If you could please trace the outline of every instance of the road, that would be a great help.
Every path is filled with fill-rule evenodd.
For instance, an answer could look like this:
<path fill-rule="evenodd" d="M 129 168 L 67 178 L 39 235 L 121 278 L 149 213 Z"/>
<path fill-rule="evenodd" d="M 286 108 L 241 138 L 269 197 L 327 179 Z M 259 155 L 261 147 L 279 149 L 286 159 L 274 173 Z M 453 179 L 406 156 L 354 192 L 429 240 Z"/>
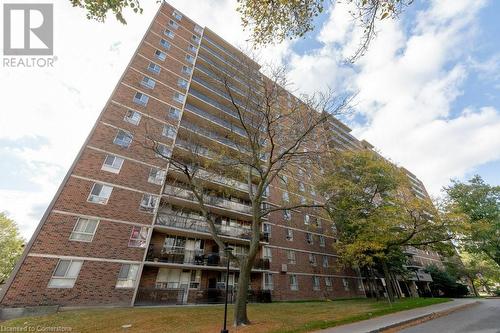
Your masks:
<path fill-rule="evenodd" d="M 430 333 L 434 332 L 441 333 L 489 333 L 500 333 L 500 299 L 485 299 L 480 301 L 479 305 L 472 306 L 464 309 L 422 324 L 399 331 L 401 333 Z"/>

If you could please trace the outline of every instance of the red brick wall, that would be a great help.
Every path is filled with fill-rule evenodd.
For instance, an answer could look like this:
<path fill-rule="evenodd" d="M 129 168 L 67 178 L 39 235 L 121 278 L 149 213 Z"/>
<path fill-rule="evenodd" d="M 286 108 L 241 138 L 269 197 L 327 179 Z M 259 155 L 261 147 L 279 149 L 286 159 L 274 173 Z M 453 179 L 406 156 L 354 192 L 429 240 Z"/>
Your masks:
<path fill-rule="evenodd" d="M 115 305 L 130 305 L 133 293 L 133 289 L 119 289 L 115 288 L 116 281 L 121 264 L 117 263 L 89 261 L 85 261 L 82 266 L 80 273 L 73 288 L 47 288 L 47 286 L 57 263 L 58 259 L 49 258 L 27 257 L 16 277 L 3 300 L 1 306 L 6 307 L 12 306 L 61 305 L 69 306 L 102 305 L 112 304 Z"/>

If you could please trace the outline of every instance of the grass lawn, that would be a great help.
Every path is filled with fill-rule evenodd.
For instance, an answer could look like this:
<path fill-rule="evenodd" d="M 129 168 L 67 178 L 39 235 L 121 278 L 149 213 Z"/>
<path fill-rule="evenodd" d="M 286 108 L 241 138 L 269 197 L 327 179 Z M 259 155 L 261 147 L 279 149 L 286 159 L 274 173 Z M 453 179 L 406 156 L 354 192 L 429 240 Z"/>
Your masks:
<path fill-rule="evenodd" d="M 5 331 L 10 327 L 21 327 L 30 326 L 35 328 L 64 326 L 72 328 L 71 332 L 165 332 L 169 333 L 208 332 L 220 332 L 223 316 L 223 306 L 197 306 L 195 307 L 170 307 L 102 309 L 67 311 L 40 317 L 21 318 L 0 323 Z M 379 302 L 369 299 L 361 299 L 330 301 L 298 302 L 279 302 L 267 304 L 249 304 L 248 309 L 249 315 L 252 325 L 236 329 L 229 326 L 230 332 L 306 332 L 370 318 L 394 312 L 448 301 L 450 299 L 429 299 L 417 298 L 400 300 L 391 306 L 384 300 Z M 232 305 L 230 305 L 228 319 L 232 318 Z M 122 328 L 122 325 L 133 325 L 129 328 Z"/>

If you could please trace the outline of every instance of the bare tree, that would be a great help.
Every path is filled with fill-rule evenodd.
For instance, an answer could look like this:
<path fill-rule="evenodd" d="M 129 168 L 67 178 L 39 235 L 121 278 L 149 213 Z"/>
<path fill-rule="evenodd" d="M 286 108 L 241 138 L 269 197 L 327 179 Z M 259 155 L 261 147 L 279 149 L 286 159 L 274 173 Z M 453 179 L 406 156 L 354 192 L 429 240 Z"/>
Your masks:
<path fill-rule="evenodd" d="M 216 104 L 209 113 L 200 109 L 194 110 L 217 123 L 194 124 L 183 116 L 177 133 L 173 150 L 166 148 L 159 137 L 159 130 L 152 127 L 146 128 L 142 143 L 146 150 L 162 157 L 168 171 L 166 192 L 181 188 L 182 193 L 194 201 L 209 230 L 211 237 L 222 250 L 226 245 L 217 225 L 217 216 L 211 208 L 217 199 L 208 188 L 208 182 L 223 180 L 247 185 L 249 211 L 249 247 L 245 256 L 228 255 L 240 267 L 234 317 L 234 325 L 249 324 L 246 308 L 248 289 L 252 267 L 260 249 L 263 222 L 272 212 L 296 210 L 312 210 L 323 206 L 319 202 L 284 198 L 280 204 L 268 203 L 269 185 L 283 183 L 287 174 L 296 174 L 299 168 L 306 168 L 308 173 L 319 173 L 319 160 L 327 147 L 324 123 L 331 117 L 347 111 L 351 97 L 335 98 L 332 91 L 311 96 L 301 96 L 300 100 L 289 94 L 285 89 L 287 82 L 284 68 L 268 68 L 269 76 L 262 75 L 257 64 L 242 54 L 238 56 L 234 55 L 224 60 L 233 66 L 219 67 L 214 63 L 210 65 L 197 64 L 192 80 L 212 90 L 218 101 L 213 98 L 209 103 Z M 171 174 L 176 174 L 177 184 L 173 187 Z M 230 195 L 233 190 L 229 189 L 217 195 Z M 187 104 L 184 108 L 192 111 L 197 108 Z M 211 138 L 210 142 L 202 138 Z M 197 93 L 190 90 L 191 95 Z"/>

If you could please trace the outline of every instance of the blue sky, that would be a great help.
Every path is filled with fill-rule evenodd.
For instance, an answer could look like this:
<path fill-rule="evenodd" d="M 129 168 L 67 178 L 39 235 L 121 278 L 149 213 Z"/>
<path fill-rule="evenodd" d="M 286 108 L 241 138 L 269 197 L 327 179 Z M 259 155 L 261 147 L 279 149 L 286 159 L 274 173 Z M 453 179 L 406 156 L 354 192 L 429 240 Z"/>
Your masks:
<path fill-rule="evenodd" d="M 385 156 L 406 167 L 423 180 L 431 194 L 437 195 L 450 178 L 466 179 L 477 173 L 493 184 L 500 184 L 500 26 L 498 19 L 500 1 L 488 0 L 418 0 L 397 20 L 387 20 L 378 26 L 378 34 L 366 55 L 353 65 L 345 65 L 342 60 L 351 54 L 359 38 L 359 28 L 353 23 L 344 3 L 332 6 L 316 20 L 316 29 L 303 40 L 289 41 L 262 49 L 259 62 L 287 65 L 291 86 L 297 94 L 310 93 L 330 87 L 342 94 L 357 92 L 355 114 L 344 118 L 358 138 L 370 141 Z M 0 211 L 5 211 L 19 223 L 23 236 L 29 238 L 119 78 L 158 7 L 155 1 L 143 1 L 144 15 L 125 14 L 129 23 L 124 27 L 111 17 L 104 24 L 88 21 L 81 10 L 72 8 L 68 1 L 53 1 L 55 14 L 55 50 L 58 60 L 52 69 L 10 69 L 0 67 L 0 88 L 4 95 L 0 128 Z M 244 46 L 249 33 L 242 30 L 233 0 L 171 0 L 171 4 L 202 25 L 207 26 L 235 45 Z"/>

